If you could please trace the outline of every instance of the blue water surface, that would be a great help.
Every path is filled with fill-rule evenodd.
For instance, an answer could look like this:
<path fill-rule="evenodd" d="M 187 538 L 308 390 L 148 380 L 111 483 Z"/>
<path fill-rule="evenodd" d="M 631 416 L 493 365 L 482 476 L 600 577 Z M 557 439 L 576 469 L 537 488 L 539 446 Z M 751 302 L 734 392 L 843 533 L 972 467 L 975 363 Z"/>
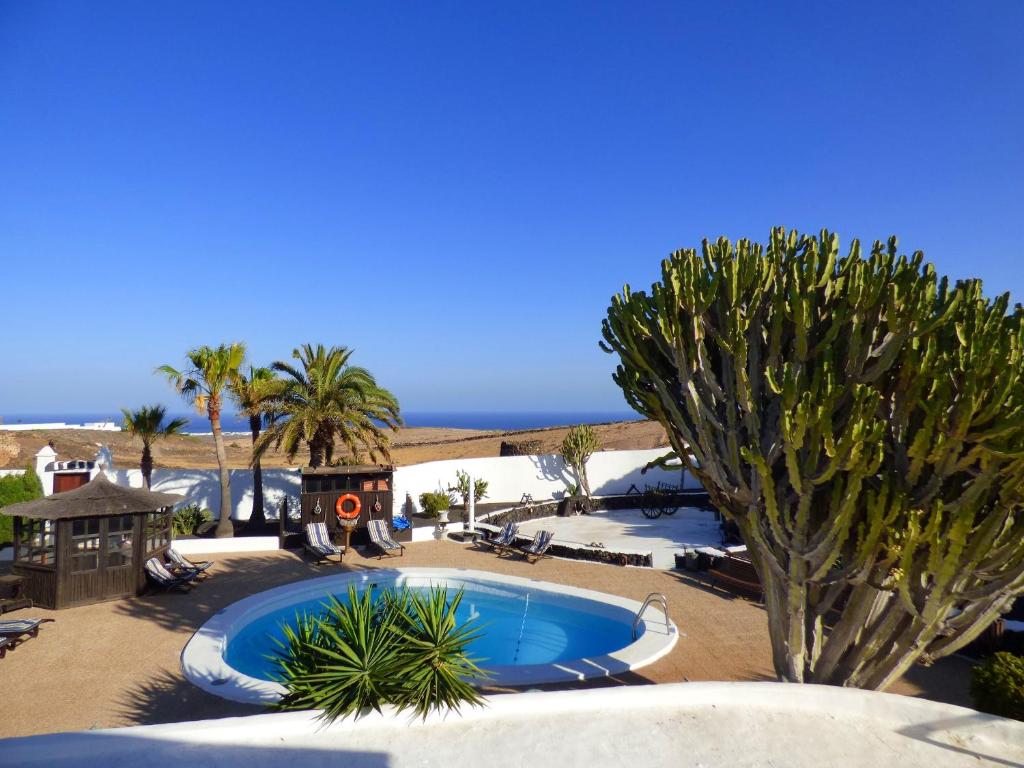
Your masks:
<path fill-rule="evenodd" d="M 473 617 L 482 635 L 470 645 L 470 652 L 481 667 L 544 664 L 601 656 L 618 650 L 631 643 L 631 615 L 623 608 L 619 619 L 596 615 L 573 607 L 584 601 L 579 598 L 551 600 L 551 594 L 544 591 L 496 594 L 491 591 L 478 591 L 467 587 L 456 615 L 460 623 Z M 224 657 L 230 666 L 250 677 L 267 680 L 274 679 L 275 666 L 268 656 L 277 647 L 273 638 L 284 639 L 282 627 L 286 623 L 294 626 L 296 614 L 322 613 L 326 597 L 317 597 L 267 614 L 250 622 L 228 641 Z M 427 591 L 427 587 L 412 587 L 412 591 Z M 337 594 L 338 599 L 346 603 L 345 595 Z"/>

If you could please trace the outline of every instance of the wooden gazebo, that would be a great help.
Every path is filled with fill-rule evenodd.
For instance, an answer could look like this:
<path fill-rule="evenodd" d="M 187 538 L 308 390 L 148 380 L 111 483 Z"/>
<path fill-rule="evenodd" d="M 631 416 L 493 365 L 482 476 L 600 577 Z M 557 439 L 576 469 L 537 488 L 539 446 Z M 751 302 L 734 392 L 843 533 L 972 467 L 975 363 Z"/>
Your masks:
<path fill-rule="evenodd" d="M 25 578 L 23 593 L 40 606 L 58 609 L 135 595 L 144 589 L 146 581 L 143 565 L 150 556 L 161 556 L 171 543 L 172 505 L 182 500 L 181 496 L 112 484 L 101 471 L 93 480 L 75 489 L 5 507 L 0 512 L 14 518 L 14 560 L 12 572 Z"/>

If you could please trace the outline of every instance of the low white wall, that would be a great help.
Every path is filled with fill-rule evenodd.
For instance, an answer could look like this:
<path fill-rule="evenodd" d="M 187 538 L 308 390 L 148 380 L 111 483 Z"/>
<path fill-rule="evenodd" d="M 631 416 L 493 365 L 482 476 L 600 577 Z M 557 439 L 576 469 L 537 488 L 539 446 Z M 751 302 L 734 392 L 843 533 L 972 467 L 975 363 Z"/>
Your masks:
<path fill-rule="evenodd" d="M 374 768 L 482 763 L 494 768 L 523 765 L 608 766 L 632 763 L 648 766 L 702 765 L 711 768 L 730 768 L 737 765 L 773 765 L 801 768 L 828 766 L 1015 766 L 1024 761 L 1024 724 L 964 708 L 902 696 L 840 687 L 759 682 L 698 682 L 493 695 L 482 708 L 463 707 L 458 715 L 432 712 L 421 721 L 390 708 L 325 725 L 316 712 L 285 712 L 170 724 L 52 734 L 5 740 L 0 748 L 0 764 L 25 768 L 117 768 L 144 765 L 215 765 L 227 768 L 276 768 L 280 766 Z"/>
<path fill-rule="evenodd" d="M 0 477 L 10 476 L 15 475 L 23 475 L 26 470 L 24 469 L 0 469 Z"/>
<path fill-rule="evenodd" d="M 463 470 L 488 481 L 488 493 L 483 501 L 516 503 L 525 492 L 540 500 L 561 497 L 575 478 L 562 459 L 554 454 L 528 456 L 492 457 L 435 461 L 396 468 L 394 476 L 394 514 L 401 514 L 407 493 L 418 511 L 420 493 L 455 484 L 457 470 Z M 682 476 L 680 468 L 670 471 L 655 469 L 642 476 L 640 471 L 646 464 L 664 454 L 667 448 L 645 450 L 605 451 L 594 453 L 587 465 L 592 492 L 597 495 L 624 493 L 633 483 L 640 488 L 660 481 L 678 485 Z M 219 509 L 220 484 L 217 469 L 157 469 L 153 471 L 152 490 L 184 495 L 183 503 L 193 503 L 212 510 Z M 276 519 L 283 498 L 288 497 L 291 509 L 298 509 L 301 486 L 301 470 L 297 468 L 263 469 L 264 512 L 268 519 Z M 253 496 L 253 479 L 251 470 L 230 470 L 232 518 L 246 521 L 251 515 Z M 142 472 L 137 469 L 108 471 L 108 476 L 117 483 L 134 487 L 143 487 Z M 40 471 L 44 489 L 52 487 L 52 471 Z M 697 487 L 695 480 L 686 475 L 686 487 Z M 11 469 L 0 473 L 17 474 L 25 470 Z"/>
<path fill-rule="evenodd" d="M 419 494 L 455 485 L 456 471 L 462 470 L 489 482 L 485 502 L 518 502 L 524 493 L 529 493 L 536 500 L 560 498 L 569 486 L 575 484 L 575 476 L 559 455 L 531 455 L 521 456 L 442 460 L 396 468 L 394 479 L 394 513 L 400 513 L 408 495 L 419 512 Z M 596 495 L 624 494 L 632 484 L 640 488 L 660 482 L 680 485 L 682 469 L 668 471 L 657 468 L 641 475 L 642 468 L 651 461 L 665 454 L 668 448 L 642 450 L 606 451 L 595 453 L 586 464 L 592 492 Z M 695 480 L 687 474 L 685 487 L 698 487 Z"/>
<path fill-rule="evenodd" d="M 175 539 L 173 546 L 176 551 L 184 555 L 204 555 L 214 553 L 256 552 L 279 550 L 279 541 L 277 537 L 255 537 L 243 536 L 231 538 Z"/>

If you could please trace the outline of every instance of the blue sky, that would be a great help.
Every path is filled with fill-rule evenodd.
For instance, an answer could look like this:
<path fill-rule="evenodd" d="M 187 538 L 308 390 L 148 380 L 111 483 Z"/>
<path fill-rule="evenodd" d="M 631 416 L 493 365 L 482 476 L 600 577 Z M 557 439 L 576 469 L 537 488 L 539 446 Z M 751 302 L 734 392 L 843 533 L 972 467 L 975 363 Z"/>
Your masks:
<path fill-rule="evenodd" d="M 1024 2 L 790 3 L 364 3 L 38 2 L 1 0 L 0 9 L 0 279 L 6 363 L 0 379 L 0 413 L 104 410 L 175 398 L 151 370 L 197 344 L 244 339 L 258 364 L 281 358 L 305 340 L 347 345 L 410 410 L 615 410 L 624 404 L 609 376 L 615 361 L 596 348 L 609 296 L 626 284 L 648 287 L 667 252 L 722 234 L 764 238 L 774 223 L 870 240 L 894 233 L 954 277 L 981 276 L 989 289 L 1024 297 L 1019 228 L 1024 218 L 1024 48 Z"/>

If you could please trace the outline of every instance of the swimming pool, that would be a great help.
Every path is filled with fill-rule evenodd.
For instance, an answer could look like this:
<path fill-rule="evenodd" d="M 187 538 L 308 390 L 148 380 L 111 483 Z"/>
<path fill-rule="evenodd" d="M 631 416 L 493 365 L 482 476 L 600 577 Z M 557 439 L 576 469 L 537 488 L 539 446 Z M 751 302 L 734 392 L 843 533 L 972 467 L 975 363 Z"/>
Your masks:
<path fill-rule="evenodd" d="M 343 599 L 351 583 L 361 590 L 401 587 L 422 590 L 444 585 L 450 590 L 463 589 L 464 595 L 458 615 L 460 621 L 473 617 L 483 633 L 469 649 L 481 667 L 491 673 L 490 684 L 519 685 L 577 680 L 620 673 L 649 664 L 672 649 L 679 635 L 674 625 L 667 624 L 657 609 L 650 610 L 639 622 L 637 640 L 632 639 L 632 623 L 641 603 L 620 597 L 536 580 L 458 569 L 382 569 L 323 577 L 280 587 L 245 598 L 216 614 L 193 636 L 182 653 L 182 671 L 191 682 L 217 696 L 250 703 L 268 703 L 279 698 L 284 689 L 272 680 L 273 664 L 266 657 L 275 648 L 273 638 L 282 636 L 281 624 L 294 622 L 297 613 L 317 611 L 330 594 Z"/>

